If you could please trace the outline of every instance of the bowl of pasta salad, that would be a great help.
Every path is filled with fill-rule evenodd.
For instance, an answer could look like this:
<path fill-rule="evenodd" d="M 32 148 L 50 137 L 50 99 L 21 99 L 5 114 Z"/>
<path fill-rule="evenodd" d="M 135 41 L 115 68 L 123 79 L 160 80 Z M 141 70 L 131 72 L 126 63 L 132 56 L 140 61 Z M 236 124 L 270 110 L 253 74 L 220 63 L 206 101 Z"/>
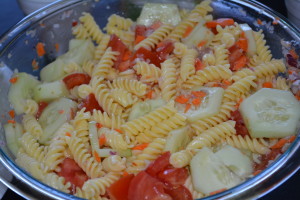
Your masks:
<path fill-rule="evenodd" d="M 268 8 L 254 1 L 236 0 L 224 1 L 214 0 L 192 1 L 154 1 L 150 3 L 142 0 L 118 1 L 64 0 L 55 3 L 27 17 L 10 30 L 0 41 L 1 108 L 0 160 L 13 174 L 23 190 L 32 192 L 37 197 L 60 199 L 103 199 L 126 200 L 156 199 L 171 200 L 257 198 L 262 196 L 278 186 L 297 171 L 299 166 L 300 141 L 298 131 L 300 115 L 300 79 L 299 48 L 300 34 L 286 19 Z"/>

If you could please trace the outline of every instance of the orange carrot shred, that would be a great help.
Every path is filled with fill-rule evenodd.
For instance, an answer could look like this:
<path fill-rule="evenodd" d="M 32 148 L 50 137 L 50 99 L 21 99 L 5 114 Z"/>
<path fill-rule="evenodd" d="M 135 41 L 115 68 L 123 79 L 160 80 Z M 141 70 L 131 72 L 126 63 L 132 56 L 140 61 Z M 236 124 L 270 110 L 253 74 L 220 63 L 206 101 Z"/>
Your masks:
<path fill-rule="evenodd" d="M 147 37 L 140 35 L 139 34 L 136 38 L 134 44 L 135 42 L 135 45 L 139 43 L 145 39 Z"/>
<path fill-rule="evenodd" d="M 63 114 L 64 112 L 64 110 L 58 110 L 59 114 Z"/>
<path fill-rule="evenodd" d="M 289 141 L 283 138 L 281 139 L 275 144 L 271 147 L 270 148 L 272 149 L 276 149 L 281 148 Z"/>
<path fill-rule="evenodd" d="M 296 95 L 295 94 L 295 98 L 299 101 L 300 101 L 300 96 Z"/>
<path fill-rule="evenodd" d="M 185 38 L 192 32 L 193 28 L 194 27 L 188 26 L 186 29 L 185 33 L 183 34 L 183 38 Z"/>
<path fill-rule="evenodd" d="M 200 43 L 196 46 L 200 48 L 201 47 L 205 45 L 207 41 L 204 40 L 200 42 Z"/>
<path fill-rule="evenodd" d="M 14 110 L 10 110 L 8 113 L 12 119 L 13 118 L 15 117 L 15 113 Z"/>
<path fill-rule="evenodd" d="M 59 51 L 59 47 L 60 47 L 58 43 L 55 43 L 55 48 L 57 53 Z"/>
<path fill-rule="evenodd" d="M 131 54 L 131 51 L 127 50 L 127 52 L 126 50 L 123 56 L 122 60 L 125 61 L 129 59 Z"/>
<path fill-rule="evenodd" d="M 129 175 L 127 171 L 124 171 L 123 173 L 123 177 L 128 176 Z"/>
<path fill-rule="evenodd" d="M 96 151 L 92 152 L 94 153 L 94 156 L 97 162 L 101 162 L 101 158 L 97 152 Z"/>
<path fill-rule="evenodd" d="M 291 136 L 288 140 L 288 143 L 292 143 L 296 138 L 296 136 L 295 135 Z"/>
<path fill-rule="evenodd" d="M 245 38 L 246 38 L 245 32 L 243 30 L 240 35 L 240 37 Z"/>
<path fill-rule="evenodd" d="M 10 79 L 9 82 L 13 84 L 17 82 L 18 78 L 19 77 L 14 77 Z"/>
<path fill-rule="evenodd" d="M 243 98 L 240 98 L 236 104 L 235 107 L 238 108 L 239 108 L 239 107 L 243 100 Z"/>
<path fill-rule="evenodd" d="M 99 137 L 99 141 L 98 141 L 100 146 L 104 145 L 106 142 L 106 138 L 105 134 L 103 134 Z"/>
<path fill-rule="evenodd" d="M 288 74 L 291 74 L 289 75 L 293 74 L 293 70 L 288 70 Z"/>
<path fill-rule="evenodd" d="M 72 133 L 67 132 L 64 134 L 69 137 L 73 136 L 70 134 Z"/>
<path fill-rule="evenodd" d="M 32 61 L 32 66 L 33 70 L 38 70 L 39 68 L 38 63 L 34 58 Z"/>
<path fill-rule="evenodd" d="M 187 103 L 185 108 L 184 113 L 189 112 L 187 111 L 191 108 L 191 104 L 189 103 Z"/>
<path fill-rule="evenodd" d="M 261 20 L 259 19 L 257 19 L 257 23 L 260 25 L 262 25 L 263 24 Z"/>
<path fill-rule="evenodd" d="M 231 83 L 229 80 L 223 80 L 222 83 L 228 86 L 232 84 Z"/>
<path fill-rule="evenodd" d="M 151 90 L 147 93 L 146 93 L 145 97 L 151 99 L 152 99 L 153 94 L 153 90 Z"/>
<path fill-rule="evenodd" d="M 297 60 L 299 57 L 295 50 L 293 49 L 292 48 L 289 52 L 292 56 L 293 58 Z"/>
<path fill-rule="evenodd" d="M 200 98 L 196 98 L 192 100 L 192 104 L 196 106 L 199 106 L 201 103 L 201 99 Z"/>
<path fill-rule="evenodd" d="M 204 69 L 204 65 L 200 59 L 198 58 L 196 58 L 195 61 L 195 69 L 196 71 Z"/>
<path fill-rule="evenodd" d="M 245 67 L 248 61 L 246 56 L 244 55 L 243 55 L 236 61 L 235 61 L 233 69 L 234 70 L 236 71 L 244 67 L 244 65 Z"/>
<path fill-rule="evenodd" d="M 102 124 L 98 123 L 96 123 L 96 127 L 99 129 L 103 127 Z"/>
<path fill-rule="evenodd" d="M 148 148 L 149 143 L 142 143 L 144 144 L 137 145 L 132 148 L 132 150 L 142 150 L 146 148 L 147 146 Z"/>
<path fill-rule="evenodd" d="M 7 120 L 7 123 L 12 123 L 13 124 L 17 122 L 14 120 Z"/>
<path fill-rule="evenodd" d="M 188 102 L 190 100 L 183 95 L 179 95 L 181 96 L 177 96 L 175 99 L 175 101 L 181 104 L 184 104 Z"/>
<path fill-rule="evenodd" d="M 116 131 L 122 134 L 124 132 L 122 130 L 118 129 L 113 129 Z"/>
<path fill-rule="evenodd" d="M 209 194 L 209 195 L 213 195 L 224 191 L 228 189 L 224 188 L 223 188 L 218 190 L 217 190 L 210 193 Z"/>
<path fill-rule="evenodd" d="M 273 88 L 273 86 L 272 82 L 266 82 L 265 83 L 264 82 L 262 86 L 264 87 L 262 88 Z"/>
<path fill-rule="evenodd" d="M 277 25 L 278 24 L 280 19 L 277 17 L 276 16 L 272 23 L 273 25 Z"/>
<path fill-rule="evenodd" d="M 44 44 L 40 42 L 38 42 L 36 46 L 36 51 L 38 56 L 40 57 L 46 54 L 46 52 L 44 48 Z"/>
<path fill-rule="evenodd" d="M 258 175 L 262 170 L 258 170 L 254 172 L 253 175 L 254 176 Z"/>
<path fill-rule="evenodd" d="M 193 93 L 191 94 L 197 97 L 205 97 L 207 94 L 205 92 L 201 91 L 194 91 L 190 92 Z"/>

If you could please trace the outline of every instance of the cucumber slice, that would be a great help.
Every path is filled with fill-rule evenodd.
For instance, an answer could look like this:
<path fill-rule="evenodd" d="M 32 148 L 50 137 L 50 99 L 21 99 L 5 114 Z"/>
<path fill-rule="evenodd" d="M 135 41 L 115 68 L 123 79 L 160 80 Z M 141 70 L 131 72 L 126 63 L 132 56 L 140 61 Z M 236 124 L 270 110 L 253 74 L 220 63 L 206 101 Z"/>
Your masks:
<path fill-rule="evenodd" d="M 203 193 L 208 194 L 215 191 L 226 188 L 227 189 L 233 187 L 241 182 L 240 178 L 229 170 L 223 163 L 211 150 L 206 147 L 204 147 L 193 157 L 190 163 L 192 180 L 195 190 Z"/>
<path fill-rule="evenodd" d="M 137 24 L 141 24 L 147 26 L 151 26 L 154 22 L 159 21 L 163 23 L 164 24 L 172 24 L 170 25 L 176 26 L 181 20 L 181 19 L 178 7 L 176 4 L 172 4 L 154 3 L 146 3 L 143 7 L 143 8 L 139 17 L 137 20 Z"/>
<path fill-rule="evenodd" d="M 253 56 L 256 52 L 256 43 L 254 38 L 253 31 L 249 25 L 247 24 L 240 24 L 240 28 L 242 29 L 245 34 L 246 37 L 248 41 L 248 46 L 247 53 L 249 56 Z"/>
<path fill-rule="evenodd" d="M 296 99 L 292 93 L 293 92 L 287 91 L 267 88 L 263 88 L 258 91 L 246 99 L 242 102 L 239 108 L 248 130 L 252 137 L 257 138 L 280 138 L 296 134 L 297 125 L 299 121 L 300 117 L 300 103 Z"/>
<path fill-rule="evenodd" d="M 35 77 L 29 74 L 25 73 L 18 73 L 13 76 L 17 77 L 17 81 L 13 84 L 11 86 L 8 93 L 8 98 L 14 109 L 16 114 L 21 114 L 25 112 L 24 104 L 25 106 L 26 104 L 26 100 L 32 98 L 32 92 L 35 86 L 39 85 L 40 83 Z"/>
<path fill-rule="evenodd" d="M 155 99 L 153 100 L 148 100 L 143 102 L 139 102 L 137 103 L 133 106 L 128 118 L 128 121 L 130 121 L 134 119 L 138 118 L 166 104 L 166 102 L 164 100 L 160 99 Z"/>
<path fill-rule="evenodd" d="M 252 162 L 251 161 L 249 157 L 245 155 L 239 150 L 229 145 L 228 144 L 214 154 L 232 171 L 239 176 L 243 178 L 244 178 L 252 174 L 253 172 Z"/>
<path fill-rule="evenodd" d="M 50 101 L 63 97 L 67 96 L 69 92 L 68 91 L 65 85 L 62 81 L 54 81 L 56 82 L 45 83 L 38 85 L 34 88 L 33 92 L 33 96 L 34 100 L 38 102 L 43 101 L 49 102 Z"/>
<path fill-rule="evenodd" d="M 21 138 L 23 133 L 23 129 L 21 124 L 17 123 L 13 124 L 9 123 L 4 125 L 4 129 L 6 138 L 6 142 L 9 149 L 13 154 L 16 157 L 20 147 L 19 141 L 19 138 Z"/>
<path fill-rule="evenodd" d="M 50 103 L 44 110 L 41 115 L 39 119 L 39 123 L 40 123 L 43 129 L 43 134 L 40 139 L 39 142 L 43 144 L 47 144 L 50 140 L 53 135 L 62 124 L 69 121 L 71 117 L 72 113 L 77 107 L 77 103 L 69 99 L 65 98 L 61 98 L 57 100 Z"/>
<path fill-rule="evenodd" d="M 223 97 L 224 91 L 224 89 L 219 87 L 215 87 L 209 88 L 211 87 L 196 87 L 191 90 L 196 91 L 202 91 L 206 93 L 206 95 L 202 100 L 201 104 L 200 105 L 197 109 L 189 109 L 187 113 L 185 113 L 187 117 L 188 121 L 193 122 L 203 118 L 209 117 L 214 115 L 218 113 L 220 109 L 221 103 Z"/>
<path fill-rule="evenodd" d="M 71 62 L 75 63 L 79 65 L 82 65 L 84 61 L 88 60 L 93 58 L 93 53 L 95 49 L 94 45 L 93 44 L 90 40 L 80 40 L 72 39 L 69 44 L 69 51 L 59 57 L 53 62 L 49 64 L 42 69 L 40 73 L 41 80 L 45 82 L 50 82 L 58 80 L 63 78 L 66 74 L 64 70 L 64 66 Z"/>
<path fill-rule="evenodd" d="M 164 151 L 170 151 L 170 153 L 174 153 L 184 149 L 191 140 L 192 135 L 191 129 L 187 126 L 185 126 L 185 127 L 171 131 L 171 133 L 170 131 L 166 140 L 166 143 Z"/>

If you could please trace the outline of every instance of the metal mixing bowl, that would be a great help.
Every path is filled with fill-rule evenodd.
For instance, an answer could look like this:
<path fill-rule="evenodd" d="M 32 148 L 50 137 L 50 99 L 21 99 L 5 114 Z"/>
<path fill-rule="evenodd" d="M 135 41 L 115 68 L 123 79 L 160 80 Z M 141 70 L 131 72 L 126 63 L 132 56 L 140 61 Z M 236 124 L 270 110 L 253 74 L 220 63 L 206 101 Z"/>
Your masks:
<path fill-rule="evenodd" d="M 31 64 L 33 57 L 37 60 L 40 66 L 44 66 L 48 63 L 67 50 L 68 42 L 72 37 L 71 29 L 73 21 L 77 21 L 82 12 L 85 11 L 92 13 L 98 23 L 103 28 L 106 23 L 109 16 L 114 13 L 135 19 L 138 16 L 142 6 L 147 0 L 103 0 L 99 1 L 87 0 L 63 0 L 58 2 L 54 3 L 43 9 L 33 13 L 25 18 L 12 28 L 0 41 L 0 79 L 1 83 L 0 94 L 0 110 L 1 114 L 5 114 L 11 109 L 7 98 L 7 94 L 9 86 L 9 79 L 15 69 L 38 75 L 40 70 L 33 71 Z M 299 49 L 300 34 L 284 17 L 264 6 L 254 1 L 240 0 L 214 0 L 212 5 L 214 8 L 213 16 L 218 17 L 229 17 L 233 18 L 238 22 L 247 22 L 254 30 L 263 29 L 267 40 L 272 52 L 274 58 L 283 58 L 281 40 L 292 41 L 293 46 Z M 260 174 L 233 188 L 205 199 L 208 199 L 221 197 L 225 199 L 237 199 L 258 198 L 269 192 L 278 186 L 291 176 L 299 169 L 300 145 L 300 138 L 298 134 L 298 137 L 285 153 Z M 3 127 L 4 126 L 0 126 L 0 160 L 3 165 L 8 168 L 15 178 L 11 187 L 15 187 L 14 191 L 24 194 L 29 192 L 39 199 L 53 198 L 58 199 L 80 199 L 78 198 L 53 189 L 38 181 L 29 174 L 17 166 L 12 155 L 9 151 L 6 145 Z M 39 40 L 45 44 L 47 55 L 41 58 L 37 58 L 34 47 Z M 192 8 L 197 1 L 160 0 L 151 2 L 175 2 L 181 7 L 188 8 Z M 257 17 L 268 24 L 261 26 L 256 23 Z M 8 121 L 8 115 L 0 118 L 2 125 Z M 272 21 L 276 18 L 280 19 L 278 25 L 272 26 Z M 59 52 L 55 51 L 55 45 L 57 42 L 60 47 Z"/>

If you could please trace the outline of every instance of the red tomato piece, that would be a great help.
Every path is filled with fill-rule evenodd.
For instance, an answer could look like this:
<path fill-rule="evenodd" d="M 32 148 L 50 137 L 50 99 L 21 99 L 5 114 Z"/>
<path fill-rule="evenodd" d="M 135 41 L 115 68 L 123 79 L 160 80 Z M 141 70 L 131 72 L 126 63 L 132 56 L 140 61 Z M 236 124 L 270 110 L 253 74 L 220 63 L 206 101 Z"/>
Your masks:
<path fill-rule="evenodd" d="M 164 61 L 160 58 L 160 56 L 155 52 L 153 52 L 143 47 L 142 47 L 138 49 L 134 54 L 132 58 L 132 61 L 137 58 L 140 58 L 146 61 L 148 61 L 153 64 L 157 66 L 158 67 L 160 67 L 160 63 Z"/>
<path fill-rule="evenodd" d="M 90 94 L 80 103 L 78 107 L 80 108 L 78 109 L 81 109 L 85 107 L 85 112 L 92 112 L 95 108 L 95 110 L 99 110 L 103 112 L 103 108 L 101 107 L 96 99 L 94 94 L 92 93 Z"/>
<path fill-rule="evenodd" d="M 66 86 L 69 90 L 75 87 L 76 86 L 78 86 L 84 84 L 89 84 L 91 77 L 89 75 L 82 73 L 75 73 L 71 74 L 67 76 L 63 79 L 63 83 L 64 82 Z"/>
<path fill-rule="evenodd" d="M 107 190 L 109 196 L 111 200 L 128 200 L 128 194 L 129 186 L 131 182 L 134 177 L 133 173 L 128 175 L 121 178 L 110 186 Z"/>
<path fill-rule="evenodd" d="M 174 45 L 172 41 L 168 40 L 166 40 L 158 44 L 157 47 L 156 51 L 159 55 L 159 56 L 162 61 L 166 60 L 167 56 L 171 53 L 172 53 L 174 49 Z"/>
<path fill-rule="evenodd" d="M 181 185 L 177 187 L 166 187 L 165 189 L 166 193 L 170 195 L 171 196 L 173 200 L 193 200 L 192 194 L 191 193 L 185 186 Z"/>
<path fill-rule="evenodd" d="M 200 59 L 198 58 L 196 58 L 195 61 L 195 69 L 196 71 L 204 69 L 204 65 Z"/>
<path fill-rule="evenodd" d="M 235 121 L 236 121 L 235 128 L 238 136 L 239 135 L 244 136 L 249 135 L 248 129 L 247 129 L 241 114 L 239 110 L 237 110 L 231 113 L 231 119 Z"/>
<path fill-rule="evenodd" d="M 136 25 L 135 30 L 135 38 L 138 36 L 142 36 L 146 37 L 146 35 L 147 27 L 144 25 Z"/>
<path fill-rule="evenodd" d="M 184 184 L 189 175 L 188 176 L 188 172 L 186 168 L 170 168 L 172 169 L 167 169 L 163 171 L 158 174 L 158 179 L 165 183 L 170 184 L 173 186 L 179 186 Z"/>
<path fill-rule="evenodd" d="M 147 173 L 152 176 L 155 177 L 161 172 L 171 167 L 171 165 L 169 161 L 171 155 L 170 152 L 166 152 L 159 157 L 152 163 L 149 166 L 146 170 Z"/>
<path fill-rule="evenodd" d="M 278 149 L 271 149 L 271 152 L 267 154 L 262 155 L 260 159 L 262 161 L 259 164 L 255 163 L 254 167 L 254 171 L 262 170 L 266 168 L 268 166 L 269 162 L 269 161 L 273 160 L 280 154 L 282 154 L 282 152 L 280 148 Z"/>
<path fill-rule="evenodd" d="M 38 105 L 38 110 L 36 114 L 36 119 L 40 119 L 39 118 L 41 115 L 43 111 L 48 105 L 48 103 L 46 102 L 39 102 Z"/>
<path fill-rule="evenodd" d="M 126 71 L 126 70 L 130 68 L 130 60 L 126 60 L 128 61 L 124 61 L 119 64 L 118 68 L 120 72 Z"/>
<path fill-rule="evenodd" d="M 128 199 L 133 200 L 172 200 L 172 199 L 169 195 L 165 193 L 164 188 L 164 184 L 155 178 L 154 178 L 144 171 L 138 173 L 132 180 L 129 187 L 128 195 Z"/>

